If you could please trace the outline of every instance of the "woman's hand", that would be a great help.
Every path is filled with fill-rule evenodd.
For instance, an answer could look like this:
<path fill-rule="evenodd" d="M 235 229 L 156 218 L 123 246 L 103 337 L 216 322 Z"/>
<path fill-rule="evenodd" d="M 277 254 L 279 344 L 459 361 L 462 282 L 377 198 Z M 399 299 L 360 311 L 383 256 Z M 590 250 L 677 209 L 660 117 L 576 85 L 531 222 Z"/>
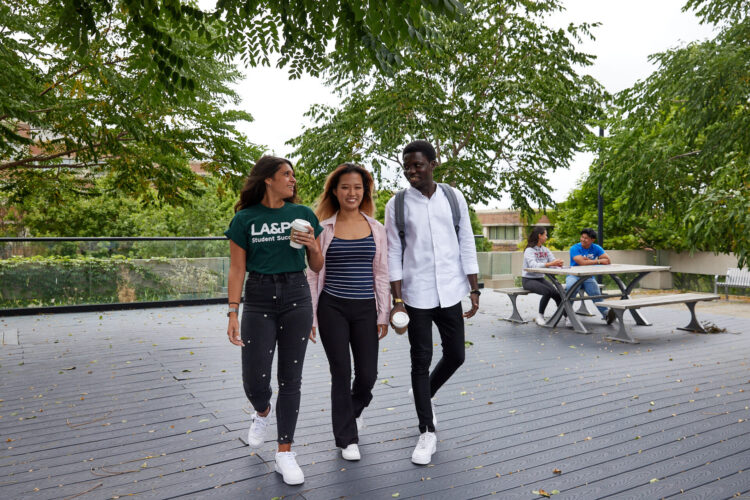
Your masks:
<path fill-rule="evenodd" d="M 314 343 L 317 343 L 316 338 L 316 328 L 317 327 L 313 326 L 309 335 L 309 339 Z"/>
<path fill-rule="evenodd" d="M 377 325 L 378 333 L 378 339 L 380 340 L 384 338 L 387 335 L 388 331 L 388 325 L 386 324 L 379 324 Z"/>
<path fill-rule="evenodd" d="M 300 244 L 308 248 L 313 248 L 315 242 L 315 238 L 312 226 L 310 227 L 308 232 L 299 231 L 295 230 L 292 233 L 291 238 L 293 242 Z"/>
<path fill-rule="evenodd" d="M 564 264 L 562 259 L 557 259 L 553 261 L 552 261 L 547 264 L 547 267 L 562 267 Z"/>
<path fill-rule="evenodd" d="M 245 346 L 240 336 L 239 321 L 236 313 L 232 313 L 229 317 L 227 332 L 230 342 L 235 345 L 240 346 Z"/>

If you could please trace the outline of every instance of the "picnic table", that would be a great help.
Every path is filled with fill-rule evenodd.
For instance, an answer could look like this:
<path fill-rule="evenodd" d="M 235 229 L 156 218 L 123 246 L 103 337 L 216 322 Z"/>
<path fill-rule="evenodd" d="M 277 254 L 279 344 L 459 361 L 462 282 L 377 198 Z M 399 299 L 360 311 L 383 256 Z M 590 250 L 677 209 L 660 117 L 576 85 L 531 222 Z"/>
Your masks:
<path fill-rule="evenodd" d="M 645 276 L 652 272 L 669 271 L 671 266 L 636 265 L 626 264 L 612 264 L 608 265 L 566 266 L 561 267 L 531 268 L 524 269 L 525 271 L 544 274 L 557 289 L 563 299 L 555 312 L 546 322 L 546 326 L 556 326 L 565 311 L 577 333 L 589 333 L 576 315 L 571 302 L 577 300 L 584 300 L 576 297 L 584 281 L 591 276 L 605 275 L 610 276 L 619 288 L 619 292 L 605 293 L 594 296 L 587 296 L 588 299 L 603 298 L 612 298 L 629 299 L 632 291 Z M 581 278 L 572 286 L 566 290 L 565 285 L 557 280 L 556 275 L 571 275 Z M 650 324 L 638 309 L 631 309 L 630 311 L 637 325 L 649 326 Z M 625 275 L 629 281 L 625 282 L 619 275 Z"/>

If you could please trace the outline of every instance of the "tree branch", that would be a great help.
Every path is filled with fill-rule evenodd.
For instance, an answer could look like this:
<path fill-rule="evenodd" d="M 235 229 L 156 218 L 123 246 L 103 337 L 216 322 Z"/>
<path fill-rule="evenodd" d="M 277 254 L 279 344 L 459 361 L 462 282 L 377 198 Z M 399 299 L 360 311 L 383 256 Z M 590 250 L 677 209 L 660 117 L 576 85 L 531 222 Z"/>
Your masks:
<path fill-rule="evenodd" d="M 668 158 L 667 161 L 670 161 L 681 158 L 695 155 L 699 154 L 703 151 L 701 150 L 697 150 L 681 154 Z"/>
<path fill-rule="evenodd" d="M 42 97 L 65 81 L 81 73 L 88 68 L 85 66 L 76 71 L 68 75 L 64 75 L 62 79 L 56 82 L 51 85 L 40 94 L 39 97 Z"/>
<path fill-rule="evenodd" d="M 0 163 L 0 171 L 22 166 L 32 168 L 54 168 L 60 165 L 49 166 L 41 165 L 33 165 L 33 162 L 47 162 L 57 158 L 70 155 L 89 150 L 93 150 L 103 145 L 100 141 L 100 143 L 92 144 L 88 146 L 68 150 L 57 153 L 46 155 L 39 155 L 10 162 Z M 125 140 L 126 132 L 122 132 L 115 137 L 116 141 L 121 141 Z"/>

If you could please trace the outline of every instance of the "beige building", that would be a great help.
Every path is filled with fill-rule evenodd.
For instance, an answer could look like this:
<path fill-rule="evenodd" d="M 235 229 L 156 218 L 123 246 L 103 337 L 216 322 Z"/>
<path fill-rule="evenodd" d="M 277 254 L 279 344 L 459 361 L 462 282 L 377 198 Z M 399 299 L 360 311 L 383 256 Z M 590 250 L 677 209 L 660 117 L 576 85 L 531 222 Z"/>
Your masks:
<path fill-rule="evenodd" d="M 518 244 L 526 239 L 527 231 L 527 227 L 521 216 L 521 212 L 516 210 L 477 210 L 476 214 L 482 226 L 483 236 L 493 244 L 492 251 L 513 251 L 518 250 Z M 536 224 L 550 228 L 554 227 L 546 215 L 542 215 Z"/>

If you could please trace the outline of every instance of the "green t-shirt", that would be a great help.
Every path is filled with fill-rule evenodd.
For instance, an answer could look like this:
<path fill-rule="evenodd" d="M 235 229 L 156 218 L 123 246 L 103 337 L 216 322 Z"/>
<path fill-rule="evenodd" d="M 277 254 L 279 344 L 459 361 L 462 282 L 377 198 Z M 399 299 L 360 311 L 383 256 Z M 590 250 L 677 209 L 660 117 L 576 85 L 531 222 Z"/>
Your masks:
<path fill-rule="evenodd" d="M 282 208 L 274 209 L 258 204 L 238 211 L 232 220 L 229 229 L 224 233 L 228 238 L 246 251 L 246 271 L 266 274 L 272 274 L 305 270 L 305 248 L 297 249 L 291 247 L 289 242 L 291 222 L 295 219 L 305 219 L 312 225 L 316 238 L 323 230 L 313 211 L 305 206 L 286 202 Z"/>

